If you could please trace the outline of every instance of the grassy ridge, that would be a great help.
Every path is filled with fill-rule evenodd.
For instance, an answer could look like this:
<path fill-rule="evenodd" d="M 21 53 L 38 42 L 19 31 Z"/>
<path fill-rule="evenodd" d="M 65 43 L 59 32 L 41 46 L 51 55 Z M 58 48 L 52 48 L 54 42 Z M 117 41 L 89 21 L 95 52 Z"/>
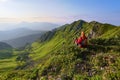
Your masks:
<path fill-rule="evenodd" d="M 7 72 L 6 77 L 1 77 L 4 79 L 15 79 L 19 80 L 20 79 L 25 80 L 29 79 L 31 80 L 35 80 L 38 78 L 43 78 L 43 80 L 48 80 L 49 77 L 51 80 L 55 79 L 60 78 L 63 80 L 71 80 L 73 79 L 78 80 L 82 80 L 86 79 L 91 80 L 110 80 L 114 79 L 115 80 L 119 80 L 120 78 L 120 74 L 119 70 L 120 68 L 118 63 L 120 62 L 120 54 L 119 56 L 120 48 L 120 28 L 109 24 L 105 24 L 99 23 L 94 21 L 89 23 L 82 20 L 80 20 L 72 23 L 73 24 L 68 24 L 61 27 L 50 32 L 45 33 L 42 37 L 31 45 L 26 47 L 27 48 L 23 51 L 28 51 L 29 53 L 30 54 L 26 54 L 31 58 L 27 60 L 26 60 L 25 64 L 22 66 L 22 70 L 15 70 L 10 72 L 12 73 L 8 73 Z M 74 39 L 79 36 L 81 31 L 84 31 L 88 36 L 92 31 L 95 35 L 91 35 L 93 39 L 89 39 L 89 44 L 88 48 L 84 49 L 81 49 L 74 44 Z M 33 60 L 28 63 L 29 62 L 27 61 L 31 59 Z M 13 61 L 15 58 L 14 56 Z M 21 58 L 23 58 L 22 55 Z M 11 76 L 10 78 L 8 77 Z"/>
<path fill-rule="evenodd" d="M 97 24 L 98 28 L 98 29 L 95 34 L 96 34 L 97 37 L 95 38 L 115 38 L 117 35 L 119 38 L 120 28 L 118 27 L 116 27 L 108 24 L 94 23 L 90 22 L 90 23 L 85 22 L 85 21 L 80 20 L 75 22 L 74 22 L 71 24 L 63 26 L 59 29 L 56 30 L 58 31 L 55 31 L 54 37 L 48 41 L 41 42 L 37 41 L 39 42 L 34 42 L 32 45 L 33 49 L 32 49 L 35 54 L 31 54 L 31 56 L 35 56 L 39 58 L 40 58 L 51 52 L 53 49 L 54 51 L 56 46 L 56 49 L 60 49 L 61 46 L 62 48 L 63 43 L 68 44 L 73 44 L 75 38 L 80 36 L 80 32 L 82 31 L 86 31 L 85 32 L 87 35 L 92 31 L 94 27 L 96 27 Z M 41 53 L 43 54 L 40 54 Z"/>

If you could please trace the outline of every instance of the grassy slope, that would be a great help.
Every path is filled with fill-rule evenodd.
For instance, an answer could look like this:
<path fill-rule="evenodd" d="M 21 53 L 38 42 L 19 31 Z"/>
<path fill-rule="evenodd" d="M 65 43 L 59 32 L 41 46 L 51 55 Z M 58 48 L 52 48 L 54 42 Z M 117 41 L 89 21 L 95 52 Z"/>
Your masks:
<path fill-rule="evenodd" d="M 57 46 L 61 46 L 62 41 L 63 43 L 62 39 L 60 40 L 59 36 L 58 36 L 54 38 L 50 41 L 45 43 L 42 43 L 36 42 L 32 44 L 33 50 L 32 48 L 33 52 L 33 53 L 29 55 L 34 59 L 32 60 L 36 60 L 39 59 L 43 57 L 47 54 L 53 51 L 54 50 L 60 48 Z"/>
<path fill-rule="evenodd" d="M 0 73 L 11 70 L 15 69 L 17 65 L 16 60 L 16 58 L 20 52 L 15 50 L 13 50 L 12 55 L 11 57 L 7 57 L 3 59 L 0 59 Z M 2 53 L 3 53 L 3 52 L 2 51 Z"/>
<path fill-rule="evenodd" d="M 9 45 L 3 42 L 0 42 L 0 73 L 2 73 L 6 71 L 12 70 L 16 65 L 15 58 L 15 54 L 13 54 L 14 52 L 13 53 L 13 48 Z"/>
<path fill-rule="evenodd" d="M 52 54 L 54 56 L 49 56 L 47 60 L 45 59 L 47 61 L 42 61 L 44 62 L 43 64 L 39 64 L 40 68 L 40 72 L 38 73 L 43 76 L 46 69 L 49 70 L 49 67 L 54 68 L 54 67 L 59 65 L 60 67 L 55 67 L 59 70 L 56 72 L 53 71 L 47 72 L 47 75 L 53 75 L 54 79 L 56 75 L 64 75 L 64 74 L 71 77 L 71 75 L 75 74 L 74 77 L 75 78 L 79 80 L 81 76 L 76 73 L 78 72 L 76 72 L 72 69 L 69 67 L 74 67 L 76 64 L 77 61 L 78 63 L 80 58 L 80 62 L 85 61 L 83 60 L 81 60 L 84 55 L 78 58 L 75 58 L 75 53 L 77 53 L 77 56 L 82 53 L 86 54 L 90 54 L 91 55 L 86 55 L 86 57 L 89 57 L 88 60 L 85 60 L 88 65 L 93 65 L 90 63 L 95 63 L 93 67 L 91 68 L 95 68 L 98 73 L 99 71 L 101 72 L 98 74 L 96 74 L 95 77 L 90 78 L 93 79 L 97 79 L 101 80 L 104 79 L 106 80 L 107 78 L 111 79 L 110 75 L 111 77 L 112 75 L 115 80 L 114 75 L 115 74 L 109 75 L 112 73 L 107 70 L 108 69 L 102 71 L 102 70 L 100 71 L 100 68 L 99 62 L 102 62 L 100 63 L 104 64 L 104 59 L 103 62 L 98 58 L 102 57 L 103 58 L 107 56 L 116 56 L 116 63 L 112 64 L 111 65 L 108 60 L 107 62 L 110 66 L 106 67 L 110 69 L 110 71 L 115 68 L 117 68 L 114 70 L 118 70 L 119 69 L 119 65 L 116 66 L 116 64 L 118 64 L 120 60 L 119 59 L 119 52 L 115 52 L 115 50 L 112 51 L 114 52 L 110 52 L 110 51 L 108 48 L 106 52 L 104 52 L 104 49 L 108 47 L 104 46 L 96 46 L 96 47 L 92 49 L 88 49 L 91 51 L 89 52 L 85 51 L 87 50 L 80 51 L 82 50 L 80 49 L 75 50 L 73 49 L 77 46 L 73 46 L 73 38 L 76 38 L 73 36 L 77 36 L 80 35 L 80 31 L 84 31 L 87 33 L 85 34 L 89 33 L 95 24 L 83 23 L 82 26 L 83 28 L 80 30 L 80 27 L 77 31 L 77 26 L 80 26 L 81 22 L 80 21 L 76 22 L 72 23 L 74 24 L 68 25 L 64 28 L 57 31 L 56 35 L 49 41 L 44 45 L 40 44 L 36 44 L 36 45 L 40 47 L 39 49 L 35 50 L 39 56 L 36 57 L 39 58 L 40 58 L 48 54 Z M 97 23 L 97 25 L 100 25 L 96 33 L 98 36 L 99 34 L 99 38 L 113 38 L 120 33 L 119 30 L 120 28 L 107 24 L 101 24 Z M 59 41 L 61 42 L 65 42 L 65 44 L 64 44 L 60 43 L 57 48 L 58 52 L 52 51 L 52 50 L 55 46 L 55 45 L 59 43 Z M 88 73 L 87 71 L 86 71 L 82 73 L 83 74 L 79 73 L 84 77 L 80 79 L 88 78 L 87 77 Z M 96 54 L 94 58 L 91 57 L 93 56 L 92 53 L 94 53 Z M 118 76 L 120 75 L 119 72 L 116 71 L 116 73 Z M 33 43 L 33 45 L 35 44 L 36 43 Z M 72 48 L 70 47 L 71 45 L 72 47 Z M 72 49 L 72 51 L 69 50 Z M 117 78 L 115 79 L 120 79 L 118 78 Z M 62 48 L 61 45 L 62 44 Z M 109 46 L 111 46 L 110 44 Z M 92 58 L 92 60 L 90 59 Z M 58 69 L 60 68 L 60 70 Z M 81 53 L 80 52 L 81 51 Z"/>
<path fill-rule="evenodd" d="M 104 59 L 103 61 L 99 61 L 102 59 L 98 59 L 102 56 L 103 57 L 110 55 L 112 56 L 116 56 L 116 63 L 108 67 L 111 71 L 113 68 L 109 68 L 112 67 L 112 66 L 118 69 L 115 70 L 117 70 L 119 69 L 119 65 L 115 66 L 120 61 L 119 59 L 119 55 L 117 51 L 116 53 L 114 49 L 111 53 L 110 51 L 105 45 L 105 47 L 100 45 L 93 47 L 93 49 L 91 45 L 89 51 L 85 49 L 81 49 L 75 46 L 74 47 L 73 40 L 74 40 L 73 38 L 77 37 L 80 35 L 80 31 L 85 31 L 86 35 L 87 34 L 91 31 L 94 26 L 98 25 L 99 27 L 96 32 L 96 35 L 99 35 L 99 38 L 108 38 L 112 37 L 113 38 L 116 34 L 116 32 L 119 36 L 119 32 L 120 28 L 118 28 L 114 26 L 111 25 L 91 22 L 92 23 L 87 23 L 83 21 L 77 21 L 73 23 L 69 25 L 66 25 L 61 28 L 57 29 L 57 30 L 51 40 L 41 42 L 37 41 L 32 44 L 32 51 L 30 51 L 30 56 L 34 61 L 38 61 L 37 67 L 39 70 L 39 76 L 53 75 L 53 77 L 61 75 L 66 75 L 69 77 L 73 77 L 76 79 L 82 79 L 87 78 L 87 73 L 88 75 L 87 69 L 89 68 L 85 68 L 85 71 L 81 73 L 78 68 L 77 69 L 75 68 L 76 64 L 80 64 L 85 61 L 86 62 L 82 64 L 86 67 L 86 65 L 93 65 L 90 63 L 96 63 L 90 68 L 96 68 L 94 69 L 98 72 L 100 71 L 100 74 L 96 74 L 95 77 L 91 77 L 94 79 L 99 78 L 99 80 L 103 80 L 101 78 L 103 78 L 105 77 L 103 76 L 110 76 L 110 74 L 105 72 L 107 70 L 101 71 L 100 69 L 100 65 L 99 62 L 105 63 L 104 62 Z M 57 68 L 57 72 L 55 71 L 48 71 L 53 68 Z M 29 73 L 29 72 L 25 75 L 30 76 Z M 27 77 L 23 77 L 23 79 L 28 79 Z M 91 53 L 95 53 L 96 54 L 95 56 Z M 104 49 L 106 49 L 108 50 L 104 52 Z M 14 60 L 15 56 L 14 58 L 11 58 L 11 60 Z M 36 74 L 34 71 L 31 73 Z M 119 75 L 119 72 L 115 72 Z M 85 59 L 83 58 L 84 56 L 85 58 Z M 45 73 L 46 71 L 47 73 L 47 74 Z M 93 58 L 91 57 L 94 56 Z M 40 64 L 39 62 L 40 60 Z M 58 66 L 59 64 L 59 68 Z M 108 75 L 106 75 L 107 73 Z M 87 55 L 84 55 L 85 54 Z M 82 75 L 79 75 L 80 74 Z"/>
<path fill-rule="evenodd" d="M 66 44 L 71 43 L 69 44 L 73 44 L 73 42 L 74 38 L 79 36 L 81 31 L 85 31 L 86 35 L 87 34 L 92 30 L 94 24 L 88 23 L 86 23 L 86 22 L 82 24 L 83 29 L 82 27 L 81 29 L 76 27 L 80 26 L 78 27 L 80 27 L 81 21 L 77 21 L 69 25 L 65 26 L 64 27 L 66 28 L 58 29 L 57 31 L 52 39 L 48 41 L 40 43 L 38 42 L 34 42 L 32 45 L 33 49 L 31 50 L 33 50 L 33 54 L 31 54 L 31 57 L 35 58 L 33 59 L 38 59 L 45 56 L 47 54 L 51 52 L 56 49 L 60 49 L 60 48 L 63 44 L 61 43 L 66 42 Z M 97 23 L 97 25 L 100 24 L 99 28 L 100 29 L 96 32 L 101 33 L 103 34 L 98 37 L 100 38 L 114 38 L 117 34 L 118 36 L 120 32 L 120 28 L 107 24 L 103 24 Z"/>
<path fill-rule="evenodd" d="M 8 59 L 4 59 L 0 60 L 0 72 L 4 72 L 7 71 L 12 70 L 16 67 L 16 63 L 15 58 L 17 57 L 12 57 Z"/>
<path fill-rule="evenodd" d="M 119 63 L 119 52 L 115 52 L 114 48 L 112 53 L 108 48 L 106 52 L 102 51 L 105 50 L 103 49 L 108 47 L 104 46 L 101 46 L 103 47 L 97 46 L 94 48 L 98 50 L 90 49 L 91 50 L 90 52 L 86 52 L 86 50 L 81 51 L 81 49 L 75 50 L 70 51 L 70 49 L 73 49 L 77 46 L 73 46 L 73 38 L 76 38 L 73 36 L 77 36 L 80 35 L 80 31 L 85 31 L 86 34 L 89 33 L 95 24 L 85 23 L 82 24 L 82 27 L 84 28 L 77 28 L 78 25 L 80 27 L 81 22 L 80 21 L 76 21 L 78 22 L 75 22 L 70 25 L 66 25 L 64 29 L 64 27 L 56 32 L 55 36 L 50 40 L 44 43 L 39 43 L 37 42 L 33 43 L 32 48 L 33 46 L 33 52 L 34 50 L 35 54 L 31 54 L 34 59 L 36 58 L 39 59 L 46 56 L 48 54 L 52 54 L 52 56 L 48 56 L 48 59 L 44 61 L 44 58 L 43 60 L 43 64 L 41 63 L 39 64 L 40 68 L 40 70 L 39 74 L 42 76 L 47 68 L 49 71 L 49 67 L 54 68 L 54 67 L 59 65 L 60 67 L 56 67 L 58 70 L 57 73 L 53 71 L 48 72 L 47 74 L 49 75 L 53 75 L 54 79 L 56 75 L 65 75 L 63 74 L 70 76 L 73 74 L 77 74 L 73 77 L 77 79 L 81 77 L 81 76 L 76 73 L 74 73 L 73 69 L 69 68 L 71 67 L 69 66 L 74 67 L 77 61 L 78 63 L 79 61 L 84 55 L 82 55 L 82 57 L 78 58 L 74 58 L 77 57 L 73 54 L 78 53 L 84 53 L 85 51 L 85 54 L 90 53 L 91 55 L 85 55 L 90 58 L 87 59 L 89 60 L 85 60 L 86 61 L 86 64 L 91 65 L 91 63 L 95 63 L 93 67 L 91 68 L 95 68 L 97 72 L 98 70 L 99 72 L 100 68 L 99 62 L 102 62 L 100 63 L 104 64 L 104 59 L 103 62 L 98 58 L 102 57 L 103 58 L 107 56 L 116 56 L 116 62 L 115 64 L 111 64 L 107 63 L 111 66 L 108 67 L 106 67 L 110 69 L 110 72 L 113 68 L 113 66 L 117 70 L 119 69 L 119 65 L 115 66 L 115 65 Z M 97 23 L 97 25 L 100 25 L 96 33 L 97 34 L 99 35 L 99 38 L 113 38 L 117 35 L 119 35 L 119 30 L 120 28 L 107 24 L 101 24 Z M 92 79 L 97 79 L 97 78 L 101 80 L 104 78 L 105 79 L 110 78 L 110 74 L 107 70 L 103 70 L 105 71 L 101 71 L 100 70 L 101 74 L 98 74 L 91 78 Z M 82 79 L 86 78 L 88 74 L 87 71 L 86 71 L 81 74 L 84 77 L 80 78 Z M 92 53 L 94 53 L 97 55 L 93 58 L 92 58 Z M 56 50 L 59 50 L 55 52 L 55 48 L 54 48 L 57 44 Z M 117 72 L 115 73 L 119 75 L 119 72 L 115 71 Z M 111 45 L 115 47 L 117 46 L 113 45 Z M 35 50 L 34 48 L 39 48 Z M 109 77 L 105 77 L 105 76 L 109 76 Z M 64 44 L 62 43 L 63 41 L 64 43 Z M 70 47 L 71 45 L 72 47 L 72 48 Z M 79 56 L 79 55 L 80 54 L 76 55 Z M 81 61 L 85 61 L 83 60 L 81 60 Z M 59 68 L 61 69 L 59 70 L 58 68 Z M 113 77 L 115 76 L 113 75 L 112 75 Z M 110 44 L 109 46 L 111 46 Z M 73 60 L 74 59 L 76 60 Z M 67 67 L 68 66 L 70 67 Z"/>

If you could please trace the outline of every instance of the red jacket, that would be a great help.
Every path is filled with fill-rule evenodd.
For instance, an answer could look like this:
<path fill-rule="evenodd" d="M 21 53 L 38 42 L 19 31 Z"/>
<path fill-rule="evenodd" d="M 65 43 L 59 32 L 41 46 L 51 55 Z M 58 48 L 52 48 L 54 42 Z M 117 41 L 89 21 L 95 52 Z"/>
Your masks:
<path fill-rule="evenodd" d="M 76 44 L 81 46 L 79 47 L 86 47 L 87 45 L 87 40 L 86 42 L 87 38 L 85 37 L 84 39 L 81 37 L 77 39 L 76 38 L 75 43 L 78 43 Z M 85 41 L 84 44 L 81 42 Z"/>

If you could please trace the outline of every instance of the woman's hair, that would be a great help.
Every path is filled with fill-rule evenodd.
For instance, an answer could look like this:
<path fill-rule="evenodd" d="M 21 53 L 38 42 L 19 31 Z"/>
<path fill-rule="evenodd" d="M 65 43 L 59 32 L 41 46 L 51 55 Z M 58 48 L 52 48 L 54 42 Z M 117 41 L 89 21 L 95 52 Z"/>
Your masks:
<path fill-rule="evenodd" d="M 81 36 L 84 40 L 86 38 L 85 34 L 82 30 L 81 35 Z"/>

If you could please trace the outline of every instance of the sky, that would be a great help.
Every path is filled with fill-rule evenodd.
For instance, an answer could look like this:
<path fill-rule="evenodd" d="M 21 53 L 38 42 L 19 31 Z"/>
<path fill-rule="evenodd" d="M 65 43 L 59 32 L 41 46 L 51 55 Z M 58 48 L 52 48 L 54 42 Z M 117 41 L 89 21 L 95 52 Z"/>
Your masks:
<path fill-rule="evenodd" d="M 72 22 L 81 19 L 87 21 L 97 21 L 105 23 L 109 23 L 115 25 L 120 25 L 120 0 L 0 0 L 0 23 L 11 23 L 28 22 L 49 22 L 59 24 L 71 23 Z"/>

